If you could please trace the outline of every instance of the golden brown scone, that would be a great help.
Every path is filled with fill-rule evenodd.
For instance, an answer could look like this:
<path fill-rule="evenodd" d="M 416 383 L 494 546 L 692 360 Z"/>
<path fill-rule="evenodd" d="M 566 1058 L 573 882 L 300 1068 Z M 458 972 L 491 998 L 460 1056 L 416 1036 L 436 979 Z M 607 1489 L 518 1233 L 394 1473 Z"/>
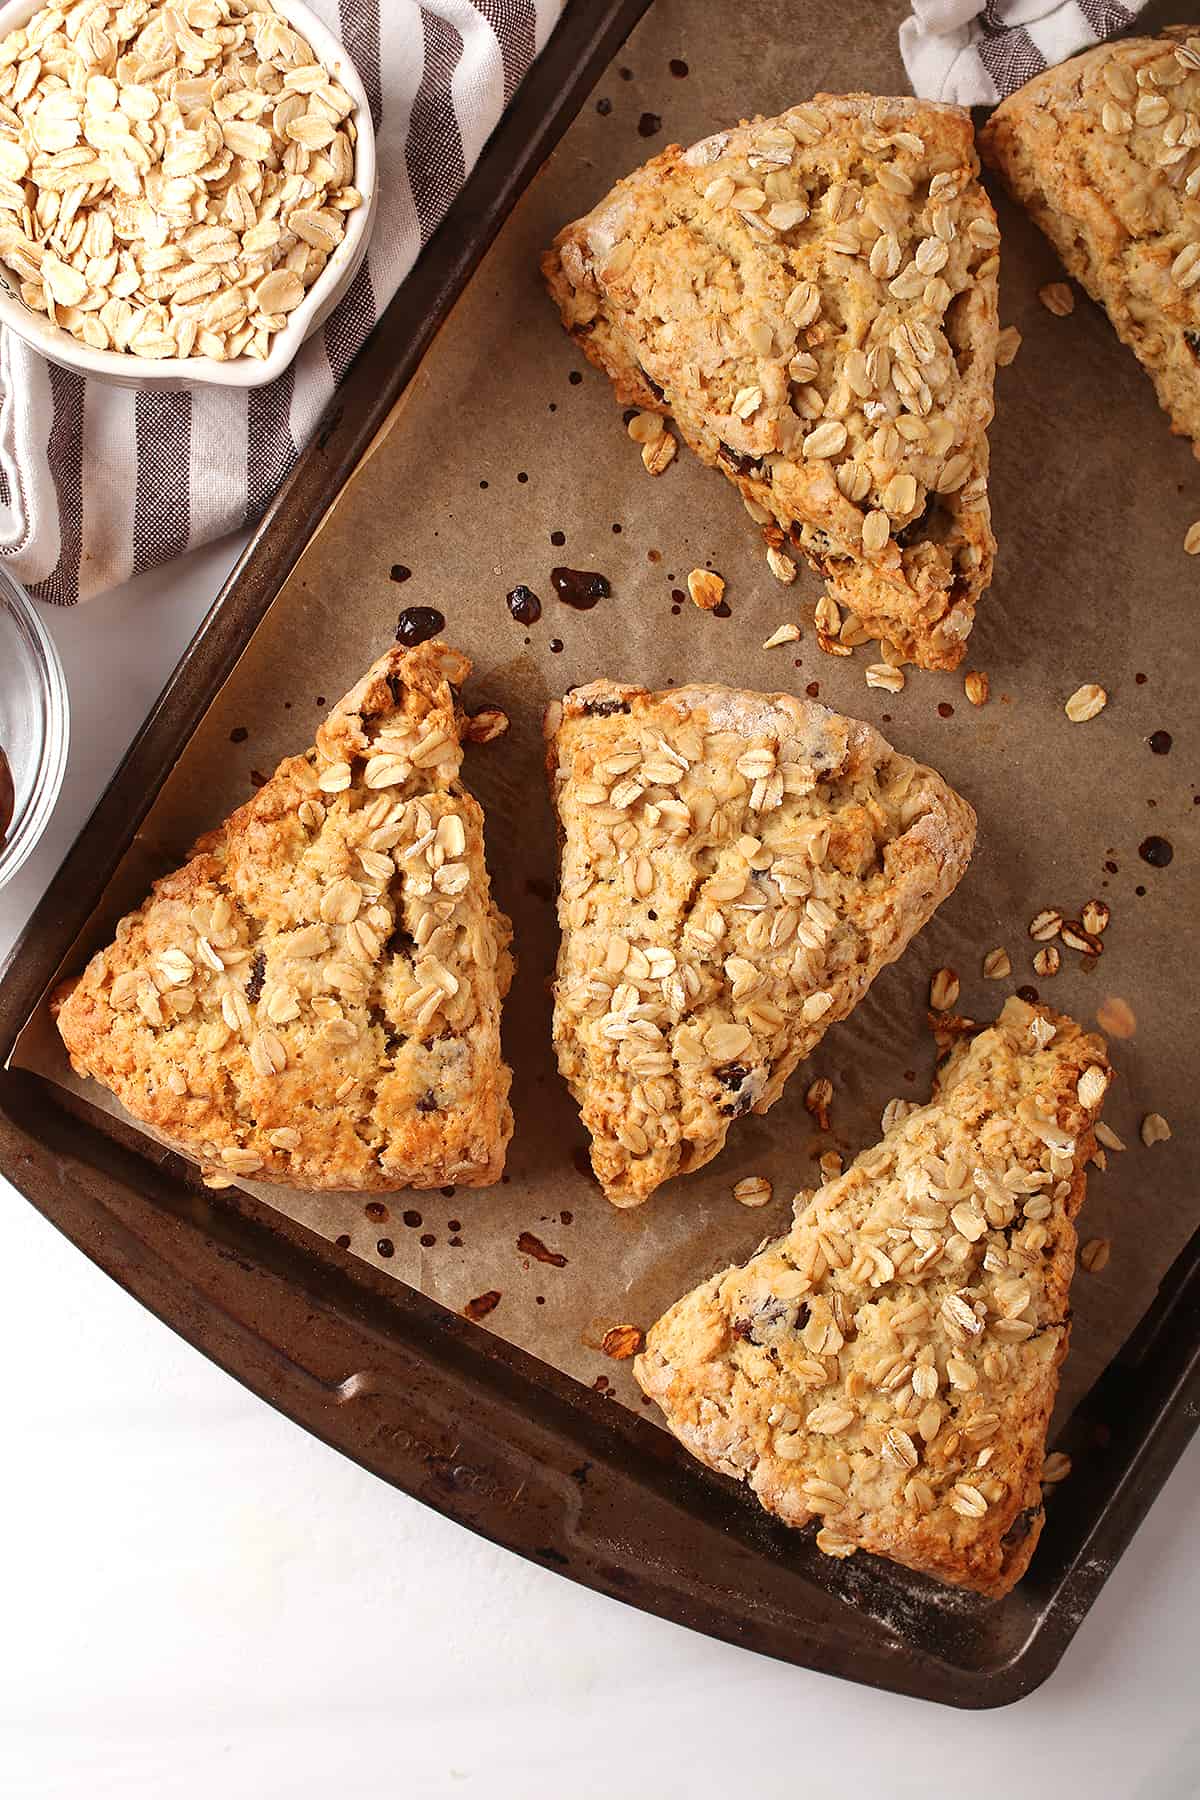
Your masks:
<path fill-rule="evenodd" d="M 600 680 L 570 693 L 547 714 L 547 760 L 562 840 L 554 1035 L 560 1065 L 592 1137 L 592 1165 L 611 1202 L 624 1207 L 640 1204 L 661 1182 L 704 1165 L 720 1151 L 735 1117 L 770 1109 L 797 1063 L 856 1005 L 882 966 L 896 959 L 963 875 L 974 844 L 975 814 L 937 774 L 893 750 L 873 728 L 807 700 L 698 684 L 660 693 Z"/>
<path fill-rule="evenodd" d="M 671 415 L 697 456 L 732 478 L 772 549 L 800 548 L 869 637 L 879 637 L 925 668 L 953 669 L 963 656 L 977 600 L 990 581 L 994 548 L 987 493 L 988 427 L 993 411 L 999 231 L 978 174 L 970 117 L 962 109 L 918 100 L 822 95 L 779 116 L 718 133 L 685 152 L 674 144 L 619 184 L 593 211 L 562 230 L 541 266 L 566 328 L 613 382 L 620 403 Z"/>
<path fill-rule="evenodd" d="M 128 1111 L 211 1172 L 322 1190 L 483 1185 L 499 1180 L 511 1131 L 510 1074 L 500 1054 L 500 1003 L 511 979 L 510 923 L 493 905 L 484 858 L 482 811 L 460 782 L 462 716 L 455 695 L 471 665 L 459 652 L 433 642 L 412 650 L 390 649 L 325 720 L 310 751 L 285 760 L 256 796 L 195 845 L 190 862 L 164 879 L 57 1002 L 57 1023 L 76 1071 L 104 1082 Z"/>
<path fill-rule="evenodd" d="M 820 1519 L 817 1546 L 834 1557 L 865 1549 L 957 1585 L 999 1597 L 1024 1573 L 1043 1526 L 1040 1483 L 1047 1429 L 1069 1334 L 1068 1295 L 1077 1249 L 1073 1219 L 1084 1197 L 1094 1125 L 1110 1076 L 1103 1042 L 1064 1017 L 1011 998 L 995 1025 L 952 1050 L 927 1105 L 889 1104 L 882 1141 L 814 1195 L 798 1195 L 793 1229 L 743 1265 L 719 1273 L 675 1305 L 653 1328 L 634 1372 L 683 1444 L 711 1468 L 747 1481 L 764 1507 L 793 1527 Z"/>
<path fill-rule="evenodd" d="M 982 152 L 1056 248 L 1067 269 L 1106 310 L 1115 330 L 1149 372 L 1174 433 L 1190 437 L 1200 457 L 1200 103 L 1200 27 L 1182 25 L 1156 38 L 1119 38 L 1044 72 L 999 105 L 981 134 Z"/>

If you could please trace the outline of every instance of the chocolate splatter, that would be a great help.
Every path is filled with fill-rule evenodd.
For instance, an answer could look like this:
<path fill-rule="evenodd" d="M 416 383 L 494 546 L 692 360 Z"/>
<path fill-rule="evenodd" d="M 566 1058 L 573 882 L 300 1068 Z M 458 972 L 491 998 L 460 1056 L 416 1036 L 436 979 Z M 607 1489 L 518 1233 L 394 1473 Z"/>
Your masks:
<path fill-rule="evenodd" d="M 527 1231 L 522 1231 L 517 1238 L 517 1248 L 520 1253 L 531 1257 L 540 1262 L 558 1267 L 566 1267 L 568 1259 L 560 1253 L 551 1250 L 535 1235 Z"/>
<path fill-rule="evenodd" d="M 594 571 L 584 571 L 556 565 L 551 571 L 551 580 L 560 601 L 577 610 L 591 610 L 601 599 L 611 596 L 611 585 L 604 575 Z"/>
<path fill-rule="evenodd" d="M 1173 858 L 1173 847 L 1166 838 L 1156 835 L 1150 835 L 1138 846 L 1138 852 L 1144 861 L 1156 868 L 1164 868 L 1170 864 Z"/>
<path fill-rule="evenodd" d="M 435 637 L 445 629 L 446 623 L 444 615 L 436 608 L 420 606 L 404 608 L 398 618 L 395 636 L 397 642 L 407 647 L 414 647 Z"/>
<path fill-rule="evenodd" d="M 532 625 L 542 617 L 542 606 L 539 598 L 526 584 L 519 584 L 505 596 L 508 608 L 514 620 L 523 625 Z"/>

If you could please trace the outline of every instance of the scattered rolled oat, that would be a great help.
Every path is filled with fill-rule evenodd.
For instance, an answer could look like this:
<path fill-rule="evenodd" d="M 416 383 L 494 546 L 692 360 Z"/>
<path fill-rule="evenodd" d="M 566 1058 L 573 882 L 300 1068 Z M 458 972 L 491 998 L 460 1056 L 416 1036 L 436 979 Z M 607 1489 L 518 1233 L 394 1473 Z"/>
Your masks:
<path fill-rule="evenodd" d="M 930 983 L 929 1000 L 931 1007 L 936 1011 L 947 1011 L 953 1008 L 959 998 L 960 982 L 957 974 L 952 968 L 942 967 L 935 971 Z"/>
<path fill-rule="evenodd" d="M 733 1197 L 742 1205 L 751 1208 L 759 1208 L 769 1203 L 773 1195 L 772 1183 L 764 1177 L 753 1176 L 741 1179 L 733 1187 Z"/>
<path fill-rule="evenodd" d="M 648 411 L 641 411 L 634 414 L 627 426 L 628 435 L 637 444 L 645 446 L 655 443 L 665 432 L 664 422 L 659 414 Z"/>
<path fill-rule="evenodd" d="M 1107 704 L 1108 696 L 1104 688 L 1094 683 L 1086 683 L 1077 688 L 1067 700 L 1064 709 L 1071 722 L 1084 722 L 1097 716 Z"/>
<path fill-rule="evenodd" d="M 772 546 L 767 548 L 766 559 L 771 572 L 776 579 L 784 584 L 790 584 L 796 579 L 797 569 L 795 562 L 782 551 Z"/>
<path fill-rule="evenodd" d="M 838 636 L 842 623 L 842 615 L 837 604 L 827 592 L 819 598 L 816 604 L 814 618 L 815 626 L 820 637 L 834 638 Z"/>
<path fill-rule="evenodd" d="M 816 1546 L 825 1555 L 837 1559 L 845 1559 L 855 1554 L 857 1545 L 841 1537 L 829 1527 L 822 1527 L 817 1533 L 815 1539 Z"/>
<path fill-rule="evenodd" d="M 1143 1144 L 1147 1147 L 1169 1140 L 1172 1136 L 1171 1129 L 1166 1119 L 1160 1113 L 1152 1112 L 1146 1115 L 1141 1122 L 1140 1133 Z"/>
<path fill-rule="evenodd" d="M 1107 1266 L 1110 1258 L 1111 1241 L 1103 1238 L 1094 1238 L 1085 1243 L 1080 1252 L 1079 1261 L 1086 1272 L 1097 1273 L 1101 1271 Z"/>
<path fill-rule="evenodd" d="M 1069 948 L 1087 955 L 1098 956 L 1103 952 L 1103 944 L 1100 937 L 1086 930 L 1081 921 L 1071 920 L 1064 920 L 1060 930 L 1061 941 Z"/>
<path fill-rule="evenodd" d="M 1001 980 L 1008 978 L 1012 971 L 1011 960 L 1007 951 L 1002 947 L 997 947 L 986 954 L 983 961 L 983 974 L 986 979 Z"/>
<path fill-rule="evenodd" d="M 882 662 L 866 666 L 865 678 L 867 686 L 895 693 L 902 691 L 907 681 L 902 669 Z"/>
<path fill-rule="evenodd" d="M 695 605 L 702 610 L 714 610 L 720 603 L 724 594 L 726 584 L 721 576 L 713 572 L 697 568 L 692 570 L 687 577 L 688 592 Z"/>
<path fill-rule="evenodd" d="M 780 646 L 789 642 L 796 641 L 801 635 L 799 627 L 793 623 L 785 623 L 777 628 L 761 646 L 765 650 Z"/>
<path fill-rule="evenodd" d="M 1116 1152 L 1124 1151 L 1127 1147 L 1114 1130 L 1103 1121 L 1097 1121 L 1094 1127 L 1094 1133 L 1099 1143 L 1109 1150 Z"/>
<path fill-rule="evenodd" d="M 661 475 L 674 459 L 677 449 L 677 442 L 672 434 L 664 431 L 657 439 L 644 445 L 641 452 L 643 465 L 649 474 L 656 476 Z"/>
<path fill-rule="evenodd" d="M 219 361 L 264 356 L 345 234 L 345 215 L 363 203 L 354 183 L 353 99 L 321 64 L 304 38 L 268 6 L 235 0 L 195 0 L 189 5 L 94 3 L 46 6 L 0 43 L 0 257 L 17 278 L 22 300 L 87 346 L 152 359 L 201 355 Z"/>
<path fill-rule="evenodd" d="M 842 1173 L 844 1164 L 842 1155 L 837 1150 L 832 1150 L 823 1154 L 818 1161 L 823 1176 L 826 1181 L 833 1180 Z"/>
<path fill-rule="evenodd" d="M 1106 902 L 1096 899 L 1089 899 L 1081 911 L 1081 922 L 1086 931 L 1094 935 L 1104 934 L 1110 920 L 1110 909 Z"/>
<path fill-rule="evenodd" d="M 1037 941 L 1044 942 L 1058 935 L 1062 924 L 1062 915 L 1057 909 L 1047 908 L 1037 913 L 1031 921 L 1028 927 L 1029 936 Z"/>
<path fill-rule="evenodd" d="M 1002 328 L 998 335 L 996 345 L 996 362 L 998 367 L 1006 367 L 1012 364 L 1022 344 L 1022 335 L 1016 326 Z"/>
<path fill-rule="evenodd" d="M 508 716 L 499 706 L 485 705 L 477 710 L 467 721 L 463 734 L 465 740 L 475 744 L 484 744 L 493 741 L 508 732 L 510 722 Z"/>
<path fill-rule="evenodd" d="M 615 1360 L 626 1360 L 634 1356 L 641 1350 L 643 1342 L 643 1334 L 640 1328 L 631 1324 L 622 1324 L 610 1328 L 604 1334 L 601 1344 L 601 1349 L 605 1355 Z"/>
<path fill-rule="evenodd" d="M 829 1130 L 830 1109 L 833 1098 L 833 1083 L 827 1078 L 817 1078 L 810 1085 L 805 1095 L 805 1106 L 816 1121 L 821 1131 Z"/>
<path fill-rule="evenodd" d="M 1190 555 L 1200 555 L 1200 519 L 1188 526 L 1184 539 L 1184 548 L 1186 553 Z"/>
<path fill-rule="evenodd" d="M 1054 1452 L 1045 1459 L 1040 1478 L 1043 1487 L 1052 1486 L 1064 1480 L 1071 1472 L 1072 1464 L 1070 1456 L 1061 1452 Z"/>
<path fill-rule="evenodd" d="M 990 691 L 990 682 L 986 671 L 968 670 L 964 677 L 964 690 L 969 703 L 980 708 L 988 702 Z"/>
<path fill-rule="evenodd" d="M 1053 282 L 1045 285 L 1038 290 L 1038 297 L 1044 307 L 1057 317 L 1066 317 L 1073 313 L 1075 306 L 1074 292 L 1066 282 Z"/>
<path fill-rule="evenodd" d="M 1108 996 L 1096 1011 L 1097 1022 L 1108 1035 L 1123 1039 L 1129 1039 L 1135 1035 L 1137 1027 L 1136 1017 L 1130 1005 L 1119 996 Z"/>
<path fill-rule="evenodd" d="M 1061 954 L 1056 945 L 1047 943 L 1033 958 L 1033 966 L 1036 973 L 1040 976 L 1049 978 L 1057 974 L 1061 966 Z"/>

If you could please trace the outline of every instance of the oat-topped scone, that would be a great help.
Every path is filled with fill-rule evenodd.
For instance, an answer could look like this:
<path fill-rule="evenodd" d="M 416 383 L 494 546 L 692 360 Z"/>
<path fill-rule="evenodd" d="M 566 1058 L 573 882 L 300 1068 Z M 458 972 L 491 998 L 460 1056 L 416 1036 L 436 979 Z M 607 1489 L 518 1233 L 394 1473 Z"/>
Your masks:
<path fill-rule="evenodd" d="M 807 700 L 699 685 L 658 693 L 602 680 L 573 691 L 547 714 L 548 764 L 562 840 L 554 1033 L 559 1063 L 592 1136 L 592 1166 L 612 1203 L 635 1206 L 668 1178 L 697 1169 L 720 1152 L 734 1118 L 771 1107 L 797 1063 L 856 1005 L 879 970 L 896 958 L 959 881 L 973 849 L 975 814 L 937 774 L 893 750 L 873 728 Z"/>
<path fill-rule="evenodd" d="M 922 666 L 949 670 L 960 662 L 978 598 L 990 580 L 994 548 L 986 485 L 997 328 L 998 228 L 978 175 L 970 118 L 962 109 L 913 99 L 822 95 L 779 116 L 716 134 L 685 152 L 674 144 L 617 186 L 595 209 L 560 232 L 542 267 L 565 324 L 590 359 L 611 376 L 620 402 L 671 415 L 697 455 L 732 478 L 771 547 L 798 546 L 870 637 L 879 637 Z"/>
<path fill-rule="evenodd" d="M 484 858 L 482 811 L 460 782 L 462 718 L 455 693 L 471 668 L 466 657 L 438 643 L 384 655 L 320 726 L 315 748 L 284 761 L 254 798 L 198 843 L 185 867 L 161 880 L 57 1004 L 58 1025 L 75 1069 L 106 1084 L 129 1112 L 212 1172 L 312 1188 L 381 1189 L 497 1182 L 511 1133 L 510 1074 L 500 1054 L 500 1006 L 511 977 L 509 921 L 493 905 Z"/>
<path fill-rule="evenodd" d="M 1059 253 L 1067 269 L 1106 310 L 1117 333 L 1147 369 L 1175 432 L 1191 438 L 1200 457 L 1200 27 L 1183 25 L 1157 38 L 1118 39 L 1044 72 L 1000 104 L 982 133 L 980 146 Z"/>
<path fill-rule="evenodd" d="M 995 1026 L 956 1046 L 922 1108 L 893 1101 L 885 1137 L 813 1196 L 798 1195 L 794 1228 L 747 1262 L 713 1277 L 674 1306 L 653 1328 L 634 1372 L 684 1445 L 711 1468 L 747 1481 L 764 1507 L 794 1527 L 819 1519 L 818 1547 L 836 1557 L 864 1549 L 993 1597 L 1006 1593 L 1028 1565 L 1043 1524 L 1040 1483 L 1047 1429 L 1069 1334 L 1068 1298 L 1093 1128 L 1110 1076 L 1103 1043 L 1068 1019 L 1012 998 Z"/>

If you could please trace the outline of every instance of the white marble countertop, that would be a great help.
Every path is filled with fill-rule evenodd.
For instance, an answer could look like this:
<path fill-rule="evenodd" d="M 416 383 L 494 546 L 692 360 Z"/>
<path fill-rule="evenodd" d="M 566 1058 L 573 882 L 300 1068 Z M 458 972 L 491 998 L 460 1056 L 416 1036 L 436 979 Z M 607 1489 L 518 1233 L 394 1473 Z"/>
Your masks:
<path fill-rule="evenodd" d="M 1048 1684 L 1018 1706 L 990 1714 L 957 1714 L 800 1672 L 708 1640 L 585 1591 L 450 1524 L 313 1440 L 218 1370 L 122 1293 L 0 1179 L 5 1279 L 0 1346 L 10 1378 L 0 1523 L 5 1568 L 0 1657 L 0 1793 L 8 1800 L 288 1800 L 487 1795 L 494 1800 L 628 1800 L 866 1792 L 883 1800 L 1057 1796 L 1077 1789 L 1093 1800 L 1194 1800 L 1200 1793 L 1200 1568 L 1190 1536 L 1200 1532 L 1200 1442 L 1193 1443 Z M 227 542 L 49 623 L 64 656 L 75 714 L 69 776 L 51 834 L 0 900 L 0 956 L 7 950 L 179 656 L 239 546 Z"/>

